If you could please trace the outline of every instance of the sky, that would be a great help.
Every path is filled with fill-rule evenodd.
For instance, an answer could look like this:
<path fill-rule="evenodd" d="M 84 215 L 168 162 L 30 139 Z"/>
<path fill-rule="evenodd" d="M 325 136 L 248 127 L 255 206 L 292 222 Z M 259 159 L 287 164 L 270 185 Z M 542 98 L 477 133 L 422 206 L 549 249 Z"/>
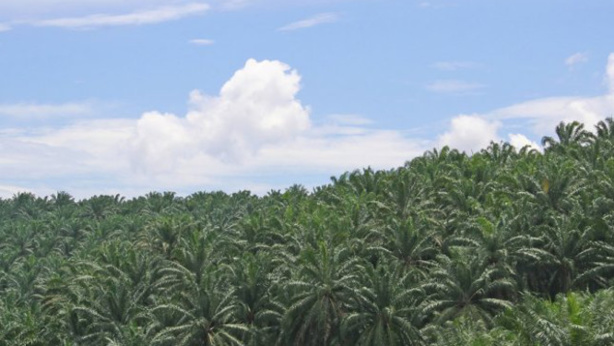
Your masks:
<path fill-rule="evenodd" d="M 431 149 L 448 145 L 471 154 L 487 146 L 492 141 L 539 147 L 542 136 L 551 135 L 558 122 L 579 120 L 590 130 L 600 120 L 614 115 L 614 38 L 611 26 L 614 1 L 515 0 L 87 0 L 1 0 L 0 5 L 0 197 L 7 198 L 23 190 L 43 196 L 66 190 L 78 199 L 100 194 L 142 195 L 151 191 L 174 191 L 183 196 L 199 191 L 250 191 L 261 194 L 299 184 L 310 188 L 330 182 L 330 177 L 360 168 L 393 169 Z"/>

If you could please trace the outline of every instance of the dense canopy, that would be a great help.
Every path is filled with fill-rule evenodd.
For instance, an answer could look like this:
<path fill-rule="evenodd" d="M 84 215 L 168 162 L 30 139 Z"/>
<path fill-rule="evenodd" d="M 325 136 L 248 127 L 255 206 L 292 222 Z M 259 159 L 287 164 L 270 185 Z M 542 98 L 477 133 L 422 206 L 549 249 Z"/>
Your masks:
<path fill-rule="evenodd" d="M 614 345 L 614 128 L 613 119 L 605 119 L 591 133 L 578 123 L 560 123 L 554 137 L 544 137 L 544 153 L 499 142 L 471 156 L 447 147 L 425 153 L 396 169 L 381 172 L 368 169 L 346 173 L 311 192 L 298 185 L 260 197 L 248 193 L 199 192 L 183 198 L 168 191 L 127 200 L 119 196 L 95 196 L 78 202 L 66 191 L 44 198 L 23 192 L 0 203 L 0 345 L 553 345 Z"/>

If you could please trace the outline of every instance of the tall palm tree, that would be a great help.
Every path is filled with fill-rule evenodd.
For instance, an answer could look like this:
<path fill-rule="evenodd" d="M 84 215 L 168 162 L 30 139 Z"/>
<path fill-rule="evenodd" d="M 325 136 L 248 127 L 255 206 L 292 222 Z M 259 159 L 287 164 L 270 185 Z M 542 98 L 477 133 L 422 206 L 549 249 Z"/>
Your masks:
<path fill-rule="evenodd" d="M 584 125 L 576 121 L 568 123 L 562 122 L 558 124 L 555 130 L 557 137 L 556 139 L 550 136 L 546 136 L 542 138 L 542 144 L 546 149 L 548 151 L 554 151 L 563 154 L 568 154 L 574 157 L 579 157 L 579 152 L 583 146 L 585 146 L 593 141 L 594 137 L 592 134 L 584 129 Z"/>

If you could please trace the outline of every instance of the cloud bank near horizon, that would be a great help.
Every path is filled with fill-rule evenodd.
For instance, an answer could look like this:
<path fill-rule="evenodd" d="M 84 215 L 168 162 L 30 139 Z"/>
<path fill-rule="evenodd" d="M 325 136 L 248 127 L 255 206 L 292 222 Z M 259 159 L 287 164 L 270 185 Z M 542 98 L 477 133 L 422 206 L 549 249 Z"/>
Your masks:
<path fill-rule="evenodd" d="M 105 191 L 114 186 L 120 193 L 125 186 L 139 193 L 163 189 L 224 188 L 229 189 L 259 187 L 264 192 L 272 187 L 281 188 L 286 182 L 274 184 L 257 182 L 287 176 L 329 175 L 364 166 L 384 168 L 400 165 L 423 151 L 423 142 L 406 138 L 398 131 L 372 128 L 370 121 L 355 115 L 333 115 L 324 124 L 312 124 L 311 110 L 298 99 L 301 77 L 296 70 L 279 61 L 249 59 L 222 87 L 218 95 L 209 96 L 196 89 L 189 94 L 188 113 L 182 116 L 158 111 L 146 112 L 137 119 L 83 119 L 62 127 L 33 129 L 16 128 L 4 130 L 0 145 L 13 148 L 0 164 L 4 168 L 0 173 L 0 180 L 22 183 L 4 187 L 2 191 L 15 191 L 19 185 L 42 194 L 60 189 L 84 191 L 76 195 L 85 195 L 99 187 Z M 3 106 L 7 111 L 16 114 L 30 108 L 55 113 L 64 107 Z M 55 186 L 35 187 L 40 180 L 63 182 Z"/>
<path fill-rule="evenodd" d="M 584 97 L 580 96 L 565 96 L 540 98 L 496 109 L 484 114 L 460 115 L 451 120 L 451 129 L 438 138 L 438 145 L 450 145 L 471 152 L 477 151 L 492 141 L 506 140 L 499 135 L 502 129 L 508 128 L 507 141 L 516 146 L 528 145 L 537 149 L 541 149 L 539 145 L 527 137 L 542 136 L 553 133 L 556 126 L 561 122 L 567 122 L 577 121 L 584 124 L 586 130 L 592 130 L 597 123 L 605 118 L 614 116 L 614 52 L 608 56 L 604 77 L 604 84 L 608 87 L 604 95 Z M 515 132 L 519 127 L 529 132 L 521 133 Z"/>
<path fill-rule="evenodd" d="M 377 129 L 377 122 L 360 115 L 346 114 L 331 115 L 326 122 L 314 123 L 309 106 L 303 104 L 297 96 L 301 88 L 301 77 L 298 72 L 280 61 L 249 59 L 221 88 L 217 95 L 207 95 L 198 90 L 191 91 L 188 100 L 188 111 L 183 115 L 152 111 L 132 119 L 102 118 L 86 118 L 56 127 L 24 128 L 16 127 L 2 130 L 0 145 L 6 153 L 0 161 L 1 197 L 8 197 L 17 191 L 26 190 L 43 195 L 66 189 L 79 198 L 104 193 L 120 193 L 127 196 L 142 194 L 152 190 L 192 191 L 218 189 L 232 190 L 249 189 L 259 193 L 297 183 L 308 184 L 299 177 L 330 176 L 358 168 L 370 166 L 376 169 L 386 169 L 398 166 L 432 148 L 449 145 L 468 152 L 477 152 L 493 141 L 507 140 L 517 146 L 539 146 L 529 137 L 551 133 L 558 122 L 576 120 L 584 122 L 588 128 L 607 116 L 614 114 L 614 53 L 608 57 L 605 79 L 609 89 L 604 95 L 591 97 L 554 97 L 534 100 L 500 108 L 484 114 L 464 114 L 453 117 L 448 126 L 430 138 L 409 137 L 400 129 Z M 64 108 L 78 113 L 80 109 L 72 104 L 34 108 L 42 118 L 46 110 L 54 114 Z M 6 115 L 17 116 L 30 106 L 2 105 Z M 525 125 L 532 133 L 518 133 L 517 124 Z"/>

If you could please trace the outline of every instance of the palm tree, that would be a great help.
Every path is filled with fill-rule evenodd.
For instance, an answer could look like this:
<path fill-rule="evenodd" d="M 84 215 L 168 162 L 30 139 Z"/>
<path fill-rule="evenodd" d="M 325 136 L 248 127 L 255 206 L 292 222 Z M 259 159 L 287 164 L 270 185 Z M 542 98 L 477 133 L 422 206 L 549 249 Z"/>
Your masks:
<path fill-rule="evenodd" d="M 291 293 L 291 303 L 284 316 L 282 323 L 282 332 L 280 337 L 283 344 L 302 345 L 330 345 L 338 336 L 338 329 L 342 318 L 347 312 L 347 306 L 354 297 L 356 292 L 353 288 L 357 279 L 355 264 L 359 261 L 350 257 L 347 250 L 336 248 L 329 248 L 323 241 L 317 249 L 309 248 L 303 250 L 298 262 L 299 267 L 298 278 L 285 284 Z"/>
<path fill-rule="evenodd" d="M 468 220 L 464 236 L 472 241 L 466 242 L 475 250 L 475 254 L 489 265 L 498 268 L 509 275 L 515 275 L 515 265 L 521 256 L 521 249 L 526 249 L 527 245 L 537 240 L 528 234 L 524 234 L 517 231 L 519 220 L 519 216 L 509 216 L 504 213 L 496 223 L 485 217 L 479 217 L 474 219 Z"/>
<path fill-rule="evenodd" d="M 273 344 L 278 334 L 284 310 L 282 305 L 272 300 L 271 293 L 273 263 L 270 259 L 271 253 L 262 253 L 258 255 L 253 255 L 248 252 L 241 258 L 237 258 L 232 265 L 227 266 L 228 272 L 226 273 L 228 282 L 234 289 L 234 299 L 236 303 L 236 320 L 250 329 L 249 333 L 242 338 L 249 345 Z"/>
<path fill-rule="evenodd" d="M 499 143 L 491 142 L 488 147 L 482 150 L 480 154 L 484 155 L 489 161 L 498 166 L 503 166 L 507 165 L 509 161 L 515 158 L 516 154 L 515 148 L 511 144 L 507 143 Z"/>
<path fill-rule="evenodd" d="M 584 129 L 584 125 L 576 121 L 570 123 L 560 122 L 557 126 L 555 130 L 556 134 L 558 138 L 558 142 L 551 137 L 546 136 L 542 140 L 542 145 L 547 146 L 562 145 L 564 146 L 574 144 L 584 144 L 590 142 L 590 134 Z"/>
<path fill-rule="evenodd" d="M 508 296 L 514 289 L 514 283 L 498 268 L 490 266 L 487 262 L 476 256 L 472 256 L 469 249 L 458 249 L 456 255 L 451 259 L 446 256 L 439 256 L 438 261 L 439 266 L 430 273 L 431 280 L 423 286 L 430 294 L 430 303 L 425 307 L 425 311 L 432 313 L 436 323 L 443 323 L 461 316 L 478 320 L 483 320 L 489 327 L 493 323 L 492 319 L 497 313 L 513 306 Z M 506 296 L 500 293 L 507 292 Z"/>
<path fill-rule="evenodd" d="M 403 276 L 399 270 L 394 270 L 386 266 L 380 266 L 376 269 L 368 265 L 363 268 L 362 282 L 363 286 L 359 291 L 349 309 L 348 314 L 343 317 L 340 332 L 342 342 L 349 345 L 423 345 L 423 340 L 419 330 L 423 321 L 423 317 L 420 306 L 425 297 L 424 290 L 417 288 L 409 288 L 410 282 L 408 275 Z"/>
<path fill-rule="evenodd" d="M 247 326 L 235 320 L 237 305 L 233 298 L 234 292 L 233 288 L 219 286 L 216 272 L 212 271 L 203 276 L 200 282 L 194 281 L 195 276 L 187 270 L 174 271 L 173 275 L 182 275 L 179 280 L 185 284 L 181 286 L 176 283 L 169 287 L 175 292 L 169 301 L 158 305 L 152 309 L 151 314 L 156 317 L 157 321 L 155 328 L 159 330 L 151 341 L 151 345 L 205 345 L 209 346 L 222 345 L 243 345 L 239 337 L 249 332 Z"/>
<path fill-rule="evenodd" d="M 119 207 L 124 201 L 123 197 L 119 195 L 112 196 L 104 195 L 94 196 L 87 200 L 80 202 L 84 207 L 84 217 L 90 217 L 98 221 L 102 220 L 107 217 L 113 215 L 119 211 Z"/>
<path fill-rule="evenodd" d="M 596 279 L 587 274 L 597 274 L 597 271 L 590 271 L 595 263 L 599 262 L 597 244 L 592 240 L 590 228 L 582 225 L 581 220 L 564 216 L 551 217 L 551 224 L 540 227 L 542 238 L 539 244 L 526 249 L 521 250 L 527 265 L 527 278 L 529 286 L 534 290 L 548 294 L 553 298 L 559 293 L 565 293 L 574 288 L 586 288 L 591 279 Z"/>
<path fill-rule="evenodd" d="M 108 338 L 121 337 L 123 328 L 133 323 L 144 324 L 144 307 L 138 304 L 142 299 L 140 291 L 130 286 L 129 282 L 122 277 L 116 277 L 117 273 L 113 270 L 113 274 L 103 272 L 97 277 L 84 276 L 73 282 L 70 288 L 73 292 L 69 295 L 77 298 L 70 309 L 70 314 L 74 314 L 76 319 L 80 322 L 74 324 L 83 323 L 87 326 L 82 335 L 76 335 L 78 341 L 90 344 L 101 344 Z"/>
<path fill-rule="evenodd" d="M 593 296 L 588 296 L 576 293 L 569 293 L 565 295 L 558 295 L 554 301 L 543 300 L 532 296 L 525 296 L 522 302 L 514 309 L 507 311 L 498 318 L 499 325 L 513 333 L 518 344 L 535 345 L 585 345 L 589 346 L 608 345 L 614 343 L 614 335 L 612 331 L 614 327 L 614 297 L 612 290 L 604 290 Z"/>
<path fill-rule="evenodd" d="M 386 187 L 383 193 L 383 203 L 372 203 L 375 205 L 383 208 L 385 212 L 378 215 L 379 218 L 396 217 L 397 219 L 404 220 L 410 217 L 414 218 L 418 217 L 420 213 L 433 212 L 434 202 L 430 195 L 431 191 L 426 184 L 422 181 L 423 177 L 412 170 L 403 167 L 396 170 L 386 181 Z"/>
<path fill-rule="evenodd" d="M 403 222 L 392 220 L 390 225 L 383 230 L 384 241 L 383 248 L 402 265 L 405 270 L 415 271 L 415 273 L 425 275 L 429 267 L 433 265 L 433 261 L 439 252 L 435 244 L 434 235 L 426 230 L 425 221 L 421 220 L 421 228 L 415 227 L 414 222 L 410 217 Z"/>
<path fill-rule="evenodd" d="M 157 219 L 146 226 L 148 232 L 144 236 L 142 243 L 146 244 L 151 248 L 162 253 L 165 257 L 171 259 L 174 255 L 175 251 L 181 240 L 186 234 L 189 234 L 194 231 L 196 224 L 188 217 L 183 215 L 180 217 L 175 217 L 163 216 Z"/>

